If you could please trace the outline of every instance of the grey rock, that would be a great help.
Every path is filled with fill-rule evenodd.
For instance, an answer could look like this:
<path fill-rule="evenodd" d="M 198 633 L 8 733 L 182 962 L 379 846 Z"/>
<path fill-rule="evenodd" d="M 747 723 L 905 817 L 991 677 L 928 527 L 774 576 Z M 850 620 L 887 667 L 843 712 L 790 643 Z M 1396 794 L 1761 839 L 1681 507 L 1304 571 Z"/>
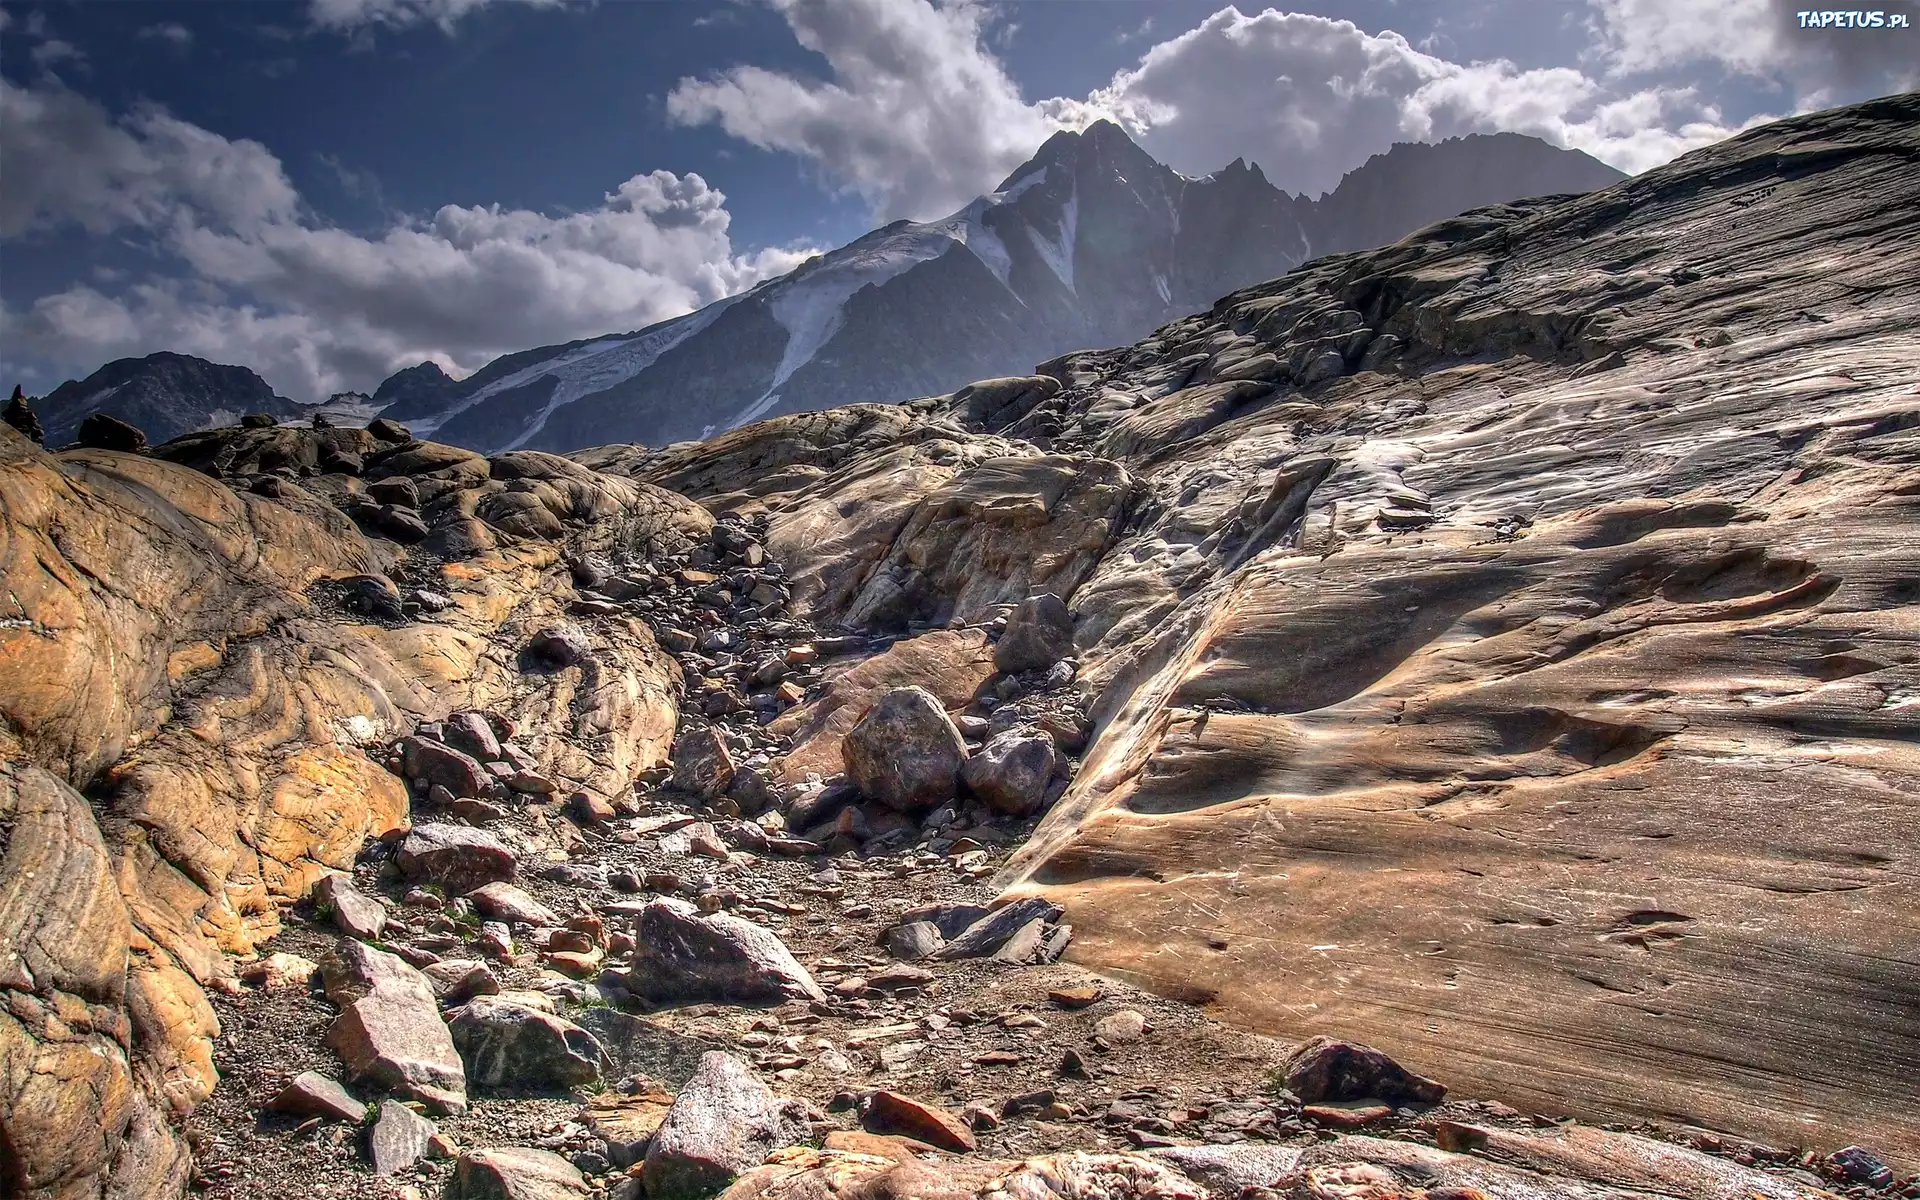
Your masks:
<path fill-rule="evenodd" d="M 697 1072 L 681 1091 L 649 1146 L 644 1162 L 643 1178 L 649 1200 L 702 1200 L 724 1188 L 743 1172 L 762 1163 L 771 1151 L 803 1140 L 809 1132 L 802 1103 L 777 1098 L 749 1067 L 721 1051 L 704 1054 Z"/>
<path fill-rule="evenodd" d="M 454 1042 L 465 1063 L 469 1082 L 488 1088 L 532 1092 L 562 1090 L 600 1080 L 605 1056 L 596 1037 L 568 1020 L 507 1000 L 483 996 L 471 1000 L 451 1015 L 448 1022 Z"/>
<path fill-rule="evenodd" d="M 380 1102 L 378 1119 L 368 1132 L 368 1152 L 376 1175 L 392 1175 L 409 1168 L 426 1156 L 431 1140 L 438 1130 L 436 1125 L 397 1101 L 389 1099 Z"/>
<path fill-rule="evenodd" d="M 463 894 L 490 882 L 512 880 L 518 866 L 513 852 L 492 835 L 480 830 L 445 824 L 416 825 L 401 842 L 395 861 L 410 879 L 434 883 L 451 892 Z"/>
<path fill-rule="evenodd" d="M 770 1006 L 794 999 L 824 1001 L 825 997 L 817 983 L 771 930 L 727 913 L 704 915 L 692 904 L 664 896 L 644 904 L 636 920 L 636 948 L 623 984 L 629 992 L 649 1000 L 666 1003 L 713 1002 Z"/>
<path fill-rule="evenodd" d="M 888 928 L 881 934 L 880 943 L 891 957 L 905 961 L 916 961 L 930 956 L 942 947 L 945 941 L 938 926 L 928 921 L 914 921 Z"/>
<path fill-rule="evenodd" d="M 676 741 L 673 762 L 673 783 L 677 787 L 709 801 L 725 793 L 733 779 L 736 768 L 724 737 L 712 726 L 683 731 Z"/>
<path fill-rule="evenodd" d="M 908 909 L 901 917 L 902 924 L 923 921 L 932 923 L 944 940 L 951 940 L 988 915 L 990 911 L 986 906 L 952 902 L 937 902 Z"/>
<path fill-rule="evenodd" d="M 1306 1104 L 1372 1099 L 1390 1102 L 1438 1103 L 1448 1090 L 1443 1085 L 1406 1070 L 1385 1053 L 1362 1044 L 1317 1035 L 1296 1047 L 1283 1063 L 1287 1088 Z"/>
<path fill-rule="evenodd" d="M 590 656 L 591 648 L 589 640 L 581 629 L 571 624 L 557 624 L 544 627 L 535 633 L 526 647 L 526 654 L 535 664 L 562 669 L 580 664 Z"/>
<path fill-rule="evenodd" d="M 1073 621 L 1064 601 L 1051 592 L 1027 598 L 1010 614 L 1006 628 L 994 650 L 995 664 L 1004 672 L 1020 672 L 1047 668 L 1073 652 Z"/>
<path fill-rule="evenodd" d="M 1016 965 L 1024 965 L 1036 961 L 1041 950 L 1045 935 L 1046 921 L 1040 917 L 1035 917 L 1024 924 L 993 953 L 992 958 L 996 961 Z"/>
<path fill-rule="evenodd" d="M 975 922 L 949 941 L 934 957 L 943 961 L 991 955 L 1030 922 L 1037 919 L 1048 921 L 1057 920 L 1064 912 L 1063 907 L 1038 897 L 1029 897 L 1014 902 L 992 912 Z"/>
<path fill-rule="evenodd" d="M 381 937 L 388 919 L 387 909 L 374 898 L 359 890 L 345 874 L 324 875 L 314 886 L 313 895 L 317 902 L 330 907 L 333 924 L 349 936 L 366 940 L 376 940 Z"/>
<path fill-rule="evenodd" d="M 1038 730 L 1027 728 L 1007 731 L 992 738 L 969 757 L 962 773 L 968 789 L 997 811 L 1019 816 L 1035 812 L 1042 804 L 1057 761 L 1057 752 L 1051 738 Z"/>
<path fill-rule="evenodd" d="M 861 792 L 903 813 L 928 810 L 953 799 L 967 754 L 965 742 L 937 698 L 921 687 L 904 687 L 886 692 L 843 738 L 842 751 L 847 773 Z"/>
<path fill-rule="evenodd" d="M 466 1085 L 464 1066 L 438 1010 L 432 989 L 424 977 L 400 958 L 348 939 L 320 964 L 326 996 L 342 1011 L 328 1028 L 325 1042 L 339 1053 L 351 1079 L 367 1082 L 406 1098 L 423 1100 L 441 1112 L 464 1112 Z"/>

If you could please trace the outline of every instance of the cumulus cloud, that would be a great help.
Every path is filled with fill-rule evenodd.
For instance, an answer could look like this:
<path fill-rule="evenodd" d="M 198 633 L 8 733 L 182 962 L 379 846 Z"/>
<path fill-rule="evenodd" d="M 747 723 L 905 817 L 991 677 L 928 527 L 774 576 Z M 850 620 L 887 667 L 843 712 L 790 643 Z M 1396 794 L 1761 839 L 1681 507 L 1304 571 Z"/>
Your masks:
<path fill-rule="evenodd" d="M 937 7 L 919 0 L 774 0 L 800 44 L 826 58 L 832 79 L 817 81 L 746 65 L 709 78 L 681 80 L 666 100 L 669 118 L 684 125 L 712 124 L 758 147 L 796 154 L 814 163 L 830 186 L 860 194 L 879 220 L 942 215 L 959 207 L 1020 164 L 1062 122 L 1046 105 L 1029 105 L 983 40 L 988 25 L 985 10 L 967 3 Z"/>
<path fill-rule="evenodd" d="M 657 171 L 628 179 L 590 211 L 559 216 L 509 208 L 452 205 L 370 237 L 327 226 L 306 210 L 273 154 L 148 108 L 117 122 L 98 105 L 56 84 L 27 89 L 6 84 L 0 94 L 0 155 L 25 186 L 0 192 L 0 233 L 19 234 L 75 223 L 92 232 L 141 237 L 188 269 L 185 279 L 149 279 L 113 292 L 78 283 L 7 316 L 9 357 L 29 356 L 83 374 L 109 358 L 169 349 L 250 365 L 287 394 L 312 400 L 342 389 L 369 389 L 391 370 L 430 357 L 455 372 L 471 370 L 500 353 L 640 327 L 693 309 L 796 266 L 807 251 L 733 252 L 724 195 L 697 175 Z"/>
<path fill-rule="evenodd" d="M 178 49 L 184 49 L 191 45 L 193 38 L 192 32 L 185 26 L 177 22 L 163 22 L 158 24 L 144 27 L 139 31 L 139 37 L 164 41 Z"/>
<path fill-rule="evenodd" d="M 318 27 L 340 31 L 351 31 L 373 26 L 397 29 L 431 22 L 450 34 L 461 19 L 480 9 L 503 0 L 309 0 L 309 19 Z M 561 7 L 570 0 L 504 0 L 539 8 Z"/>
<path fill-rule="evenodd" d="M 1667 71 L 1710 63 L 1730 73 L 1785 83 L 1808 97 L 1802 107 L 1817 107 L 1835 88 L 1858 94 L 1908 90 L 1920 85 L 1920 56 L 1915 55 L 1910 35 L 1847 28 L 1801 29 L 1797 14 L 1808 6 L 1801 0 L 1700 0 L 1682 5 L 1663 0 L 1589 0 L 1597 57 L 1611 75 Z M 1883 6 L 1885 12 L 1902 14 L 1920 23 L 1920 5 L 1910 1 Z"/>

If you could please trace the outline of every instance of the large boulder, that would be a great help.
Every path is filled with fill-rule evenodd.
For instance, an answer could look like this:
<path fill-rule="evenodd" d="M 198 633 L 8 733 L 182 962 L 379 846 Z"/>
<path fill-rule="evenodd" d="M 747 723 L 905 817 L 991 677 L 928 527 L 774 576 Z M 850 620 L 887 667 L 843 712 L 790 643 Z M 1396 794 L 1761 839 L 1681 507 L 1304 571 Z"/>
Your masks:
<path fill-rule="evenodd" d="M 513 852 L 494 836 L 483 831 L 462 826 L 431 823 L 415 826 L 401 842 L 394 859 L 408 878 L 441 886 L 449 892 L 463 894 L 495 881 L 511 881 L 516 875 L 517 863 Z"/>
<path fill-rule="evenodd" d="M 438 1111 L 457 1113 L 466 1110 L 466 1080 L 464 1067 L 426 979 L 399 957 L 347 939 L 320 966 L 327 998 L 342 1010 L 326 1032 L 326 1043 L 339 1053 L 351 1079 L 384 1088 L 404 1098 L 421 1100 Z"/>
<path fill-rule="evenodd" d="M 348 875 L 337 873 L 324 876 L 315 884 L 313 895 L 316 903 L 329 910 L 334 924 L 341 932 L 363 940 L 378 940 L 383 932 L 387 921 L 387 911 L 379 901 L 356 887 Z"/>
<path fill-rule="evenodd" d="M 646 903 L 638 915 L 635 932 L 636 948 L 623 984 L 633 994 L 657 1003 L 721 1003 L 774 1006 L 790 1000 L 825 1000 L 823 991 L 775 933 L 761 926 L 727 913 L 704 914 L 687 902 L 664 896 Z"/>
<path fill-rule="evenodd" d="M 430 785 L 442 785 L 457 798 L 483 798 L 490 791 L 490 777 L 482 764 L 469 754 L 434 739 L 416 735 L 402 739 L 399 744 L 403 773 L 407 778 L 421 780 Z"/>
<path fill-rule="evenodd" d="M 1430 1104 L 1441 1102 L 1447 1092 L 1446 1086 L 1406 1070 L 1385 1053 L 1365 1045 L 1317 1035 L 1296 1046 L 1283 1064 L 1287 1088 L 1306 1103 L 1352 1101 L 1365 1099 Z"/>
<path fill-rule="evenodd" d="M 684 1086 L 649 1144 L 642 1175 L 649 1200 L 703 1200 L 724 1188 L 742 1173 L 763 1163 L 772 1151 L 802 1141 L 809 1132 L 804 1106 L 798 1101 L 778 1098 L 746 1065 L 724 1052 L 705 1053 L 693 1078 Z"/>
<path fill-rule="evenodd" d="M 1040 404 L 1058 394 L 1063 389 L 1060 380 L 1048 376 L 1004 377 L 977 381 L 962 388 L 953 395 L 953 407 L 963 414 L 968 427 L 996 433 L 1024 417 Z"/>
<path fill-rule="evenodd" d="M 996 735 L 968 758 L 962 774 L 968 789 L 995 810 L 1017 816 L 1024 816 L 1037 810 L 1043 802 L 1058 759 L 1053 740 L 1038 730 L 1022 728 Z"/>
<path fill-rule="evenodd" d="M 468 892 L 466 897 L 483 916 L 507 922 L 518 922 L 537 927 L 550 927 L 562 924 L 559 915 L 518 886 L 502 881 L 494 881 Z"/>
<path fill-rule="evenodd" d="M 863 793 L 895 809 L 908 812 L 926 811 L 954 798 L 967 753 L 964 740 L 938 699 L 925 689 L 913 686 L 887 691 L 847 734 L 841 746 L 847 773 Z"/>
<path fill-rule="evenodd" d="M 1074 632 L 1073 620 L 1064 601 L 1054 594 L 1046 593 L 1026 599 L 1015 608 L 995 649 L 995 663 L 1004 672 L 1021 672 L 1047 668 L 1072 653 Z"/>
<path fill-rule="evenodd" d="M 486 1088 L 536 1092 L 565 1089 L 599 1081 L 605 1056 L 596 1037 L 565 1019 L 507 1000 L 484 996 L 472 999 L 450 1016 L 448 1023 L 454 1043 L 464 1061 L 469 1082 Z"/>

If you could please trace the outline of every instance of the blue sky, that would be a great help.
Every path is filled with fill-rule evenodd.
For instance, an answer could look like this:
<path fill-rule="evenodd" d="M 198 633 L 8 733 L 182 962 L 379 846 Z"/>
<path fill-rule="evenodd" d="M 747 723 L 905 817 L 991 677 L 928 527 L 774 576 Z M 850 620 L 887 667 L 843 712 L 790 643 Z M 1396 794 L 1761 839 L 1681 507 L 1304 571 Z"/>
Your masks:
<path fill-rule="evenodd" d="M 389 371 L 430 357 L 458 374 L 514 349 L 638 327 L 720 298 L 895 217 L 937 217 L 992 186 L 1055 129 L 1116 118 L 1155 156 L 1192 175 L 1245 155 L 1282 186 L 1315 194 L 1392 142 L 1514 128 L 1638 171 L 1767 117 L 1915 86 L 1920 33 L 1798 32 L 1780 0 L 1325 0 L 1269 10 L 1205 0 L 758 0 L 687 3 L 628 0 L 0 0 L 0 371 L 39 392 L 119 356 L 169 348 L 251 366 L 296 399 L 373 386 Z"/>

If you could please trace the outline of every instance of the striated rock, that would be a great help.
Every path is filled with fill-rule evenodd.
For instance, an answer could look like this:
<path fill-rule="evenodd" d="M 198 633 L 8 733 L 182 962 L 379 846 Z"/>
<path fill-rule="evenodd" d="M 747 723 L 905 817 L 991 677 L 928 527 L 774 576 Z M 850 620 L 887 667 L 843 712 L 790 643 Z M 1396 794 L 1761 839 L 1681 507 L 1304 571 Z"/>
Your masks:
<path fill-rule="evenodd" d="M 703 1055 L 696 1073 L 684 1086 L 649 1145 L 644 1162 L 644 1182 L 649 1200 L 701 1200 L 727 1186 L 742 1173 L 761 1164 L 773 1150 L 801 1141 L 808 1133 L 803 1107 L 796 1101 L 779 1099 L 743 1063 L 717 1050 Z"/>
<path fill-rule="evenodd" d="M 480 830 L 445 824 L 424 824 L 415 826 L 400 844 L 394 859 L 410 879 L 436 884 L 451 892 L 464 894 L 492 882 L 513 880 L 517 869 L 515 855 L 493 835 Z"/>
<path fill-rule="evenodd" d="M 905 687 L 886 692 L 846 735 L 842 747 L 847 774 L 863 793 L 895 809 L 908 812 L 927 810 L 952 799 L 967 752 L 964 741 L 937 698 L 921 687 Z"/>
<path fill-rule="evenodd" d="M 956 1115 L 938 1106 L 886 1090 L 876 1090 L 866 1098 L 862 1120 L 872 1132 L 899 1134 L 928 1144 L 939 1149 L 957 1152 L 969 1152 L 977 1147 L 977 1139 L 972 1130 Z"/>
<path fill-rule="evenodd" d="M 1027 815 L 1041 807 L 1053 776 L 1058 756 L 1052 738 L 1033 729 L 1015 729 L 996 735 L 968 757 L 963 770 L 963 779 L 970 791 L 998 811 L 1017 816 Z"/>
<path fill-rule="evenodd" d="M 367 1104 L 353 1097 L 349 1091 L 337 1081 L 317 1072 L 307 1071 L 294 1076 L 287 1084 L 266 1106 L 269 1111 L 304 1117 L 318 1117 L 358 1124 L 366 1116 Z"/>
<path fill-rule="evenodd" d="M 1304 1102 L 1345 1101 L 1368 1099 L 1432 1104 L 1441 1101 L 1447 1089 L 1441 1084 L 1409 1072 L 1385 1054 L 1368 1046 L 1317 1035 L 1296 1047 L 1284 1063 L 1286 1087 Z"/>
<path fill-rule="evenodd" d="M 712 726 L 683 731 L 676 740 L 673 764 L 673 785 L 704 799 L 711 800 L 727 792 L 735 774 L 736 768 L 724 737 Z"/>
<path fill-rule="evenodd" d="M 1056 921 L 1065 911 L 1058 905 L 1036 896 L 1012 902 L 981 917 L 949 940 L 933 957 L 943 961 L 992 955 L 1033 920 Z"/>
<path fill-rule="evenodd" d="M 459 1156 L 449 1194 L 450 1200 L 585 1200 L 592 1192 L 580 1171 L 564 1158 L 549 1151 L 522 1147 L 475 1149 Z"/>
<path fill-rule="evenodd" d="M 824 993 L 776 935 L 761 926 L 726 913 L 703 914 L 693 904 L 663 896 L 642 906 L 635 924 L 636 948 L 623 984 L 633 994 L 660 1003 L 717 1002 L 772 1006 L 790 999 L 825 1001 Z"/>
<path fill-rule="evenodd" d="M 1008 618 L 1006 627 L 995 647 L 995 663 L 1003 672 L 1018 672 L 1046 669 L 1073 652 L 1074 623 L 1065 603 L 1056 595 L 1047 593 L 1027 598 L 1019 604 Z"/>
<path fill-rule="evenodd" d="M 454 1043 L 464 1061 L 469 1082 L 488 1088 L 521 1091 L 562 1090 L 599 1081 L 605 1056 L 597 1039 L 585 1030 L 557 1016 L 503 998 L 479 997 L 469 1001 L 449 1017 L 448 1024 Z"/>
<path fill-rule="evenodd" d="M 368 1153 L 376 1175 L 392 1175 L 408 1169 L 426 1156 L 431 1142 L 438 1130 L 436 1125 L 395 1100 L 388 1099 L 380 1102 L 377 1119 L 368 1132 Z"/>
<path fill-rule="evenodd" d="M 430 987 L 420 973 L 397 957 L 355 941 L 345 941 L 321 965 L 327 998 L 342 1010 L 326 1032 L 326 1044 L 340 1054 L 350 1078 L 384 1088 L 404 1097 L 424 1101 L 437 1111 L 459 1113 L 466 1108 L 466 1082 L 463 1064 L 438 1010 Z"/>
<path fill-rule="evenodd" d="M 353 885 L 350 877 L 343 874 L 330 874 L 321 878 L 314 886 L 313 895 L 316 903 L 331 908 L 331 918 L 336 928 L 352 937 L 367 940 L 379 940 L 388 920 L 387 910 L 382 904 Z"/>
<path fill-rule="evenodd" d="M 559 926 L 563 922 L 559 916 L 520 887 L 503 881 L 497 881 L 480 886 L 467 893 L 466 897 L 483 916 L 509 922 L 520 922 L 537 927 Z"/>

